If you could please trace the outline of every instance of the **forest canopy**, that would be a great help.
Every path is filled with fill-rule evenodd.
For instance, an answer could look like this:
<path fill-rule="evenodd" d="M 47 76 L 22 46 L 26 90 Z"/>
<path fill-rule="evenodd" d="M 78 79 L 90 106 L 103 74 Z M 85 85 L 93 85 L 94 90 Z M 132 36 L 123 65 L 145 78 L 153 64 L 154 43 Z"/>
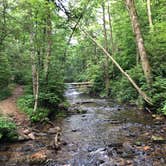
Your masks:
<path fill-rule="evenodd" d="M 140 106 L 146 107 L 152 111 L 166 114 L 166 51 L 166 9 L 165 0 L 141 0 L 137 1 L 131 0 L 92 0 L 54 0 L 0 0 L 0 99 L 3 99 L 10 95 L 11 88 L 11 84 L 19 84 L 24 85 L 25 89 L 24 96 L 18 101 L 21 108 L 28 112 L 33 121 L 38 120 L 48 115 L 53 108 L 57 108 L 65 100 L 63 96 L 66 82 L 73 82 L 90 81 L 92 84 L 89 94 L 115 99 L 119 102 L 127 102 L 136 104 Z M 147 96 L 152 103 L 152 105 L 146 102 Z M 120 66 L 121 70 L 117 67 L 116 62 Z M 38 117 L 39 113 L 41 117 Z"/>

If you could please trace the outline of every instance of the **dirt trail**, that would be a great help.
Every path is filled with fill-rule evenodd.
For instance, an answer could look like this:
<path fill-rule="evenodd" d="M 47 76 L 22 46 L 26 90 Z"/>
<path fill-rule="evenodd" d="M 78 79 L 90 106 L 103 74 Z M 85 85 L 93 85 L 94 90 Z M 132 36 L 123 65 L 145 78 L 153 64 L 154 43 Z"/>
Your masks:
<path fill-rule="evenodd" d="M 27 116 L 26 117 L 25 113 L 19 111 L 18 107 L 17 109 L 17 103 L 16 105 L 17 100 L 23 93 L 23 86 L 17 86 L 13 92 L 11 97 L 8 98 L 0 102 L 0 113 L 5 116 L 11 117 L 13 119 L 17 126 L 27 126 L 29 124 Z"/>

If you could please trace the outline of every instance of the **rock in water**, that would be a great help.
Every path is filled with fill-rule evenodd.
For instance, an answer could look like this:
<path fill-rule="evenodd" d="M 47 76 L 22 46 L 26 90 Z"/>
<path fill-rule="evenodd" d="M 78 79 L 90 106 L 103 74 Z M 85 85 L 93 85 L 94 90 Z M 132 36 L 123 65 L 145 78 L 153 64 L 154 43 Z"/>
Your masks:
<path fill-rule="evenodd" d="M 162 143 L 166 142 L 166 139 L 162 138 L 164 137 L 158 136 L 154 136 L 154 134 L 151 138 L 152 141 L 158 143 Z"/>
<path fill-rule="evenodd" d="M 35 137 L 33 133 L 29 133 L 31 134 L 28 134 L 28 137 L 33 140 L 35 140 Z"/>
<path fill-rule="evenodd" d="M 57 126 L 53 128 L 49 128 L 48 133 L 51 134 L 55 134 L 59 132 L 61 132 L 61 128 L 58 126 Z"/>

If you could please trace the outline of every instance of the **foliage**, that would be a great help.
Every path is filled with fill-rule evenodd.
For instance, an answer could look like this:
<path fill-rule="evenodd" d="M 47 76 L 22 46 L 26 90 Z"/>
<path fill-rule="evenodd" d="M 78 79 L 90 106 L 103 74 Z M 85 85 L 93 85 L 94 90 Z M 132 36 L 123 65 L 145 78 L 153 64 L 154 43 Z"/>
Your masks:
<path fill-rule="evenodd" d="M 10 91 L 8 87 L 10 80 L 10 71 L 9 62 L 8 62 L 6 54 L 2 52 L 0 52 L 0 100 L 1 100 L 9 96 L 10 95 Z"/>
<path fill-rule="evenodd" d="M 17 138 L 16 125 L 11 120 L 6 117 L 4 117 L 0 116 L 0 140 L 11 140 L 9 141 L 16 140 Z"/>
<path fill-rule="evenodd" d="M 106 58 L 101 50 L 84 33 L 79 30 L 79 26 L 86 31 L 103 46 L 105 42 L 103 30 L 102 11 L 102 4 L 105 3 L 105 6 L 110 6 L 110 13 L 106 10 L 106 30 L 108 34 L 108 51 L 115 59 L 125 71 L 127 71 L 137 84 L 142 89 L 152 97 L 154 104 L 153 110 L 161 112 L 165 110 L 166 95 L 165 94 L 166 57 L 165 53 L 166 47 L 166 19 L 165 14 L 166 8 L 164 0 L 159 1 L 151 0 L 152 17 L 153 25 L 153 30 L 150 30 L 147 14 L 146 1 L 135 1 L 135 3 L 142 34 L 152 70 L 154 83 L 153 81 L 151 88 L 147 88 L 141 64 L 129 15 L 125 5 L 125 1 L 117 1 L 113 0 L 107 1 L 98 0 L 90 1 L 85 0 L 77 1 L 69 1 L 67 5 L 63 5 L 67 10 L 62 10 L 56 1 L 34 0 L 24 1 L 5 0 L 1 3 L 0 8 L 0 99 L 3 99 L 10 94 L 9 83 L 14 83 L 27 85 L 28 89 L 18 103 L 22 110 L 28 113 L 30 117 L 34 122 L 44 118 L 51 112 L 46 109 L 54 110 L 61 103 L 65 100 L 63 95 L 65 88 L 64 81 L 68 82 L 77 81 L 90 81 L 94 84 L 90 91 L 92 94 L 105 96 L 105 73 L 104 62 Z M 140 98 L 138 94 L 128 81 L 110 61 L 109 63 L 110 97 L 115 97 L 118 101 L 135 102 Z M 37 112 L 33 113 L 34 99 L 32 80 L 33 72 L 33 63 L 39 76 L 39 90 L 38 107 Z M 70 42 L 69 41 L 75 25 L 78 20 L 80 21 L 74 32 Z M 110 28 L 110 24 L 107 16 L 111 15 L 111 23 L 112 29 Z M 48 66 L 48 72 L 44 66 Z M 66 15 L 62 12 L 66 11 Z M 109 34 L 112 30 L 112 35 Z"/>
<path fill-rule="evenodd" d="M 19 99 L 17 103 L 19 108 L 27 114 L 32 122 L 38 122 L 43 120 L 48 117 L 48 116 L 50 112 L 50 110 L 43 108 L 38 108 L 34 113 L 33 106 L 34 99 L 33 95 L 25 95 Z"/>
<path fill-rule="evenodd" d="M 166 104 L 164 104 L 164 107 L 162 109 L 163 114 L 166 115 Z"/>
<path fill-rule="evenodd" d="M 154 108 L 152 109 L 159 111 L 157 112 L 161 112 L 164 111 L 166 99 L 166 78 L 158 77 L 157 76 L 152 86 L 152 88 L 151 93 L 154 105 Z"/>
<path fill-rule="evenodd" d="M 138 99 L 138 95 L 137 91 L 136 91 L 128 80 L 124 77 L 119 77 L 116 81 L 112 81 L 111 84 L 111 96 L 122 102 L 133 101 L 137 99 Z M 141 87 L 142 86 L 145 84 L 145 79 L 143 75 L 141 66 L 139 64 L 138 66 L 134 66 L 136 67 L 131 69 L 127 71 L 126 71 L 133 79 L 137 84 L 137 85 Z M 117 92 L 118 90 L 118 94 Z"/>

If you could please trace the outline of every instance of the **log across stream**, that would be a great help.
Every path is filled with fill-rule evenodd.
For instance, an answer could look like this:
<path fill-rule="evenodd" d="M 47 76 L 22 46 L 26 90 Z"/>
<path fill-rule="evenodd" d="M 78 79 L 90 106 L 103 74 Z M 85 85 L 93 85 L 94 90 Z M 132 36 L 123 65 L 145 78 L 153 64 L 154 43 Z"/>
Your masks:
<path fill-rule="evenodd" d="M 151 114 L 140 110 L 134 107 L 125 105 L 119 105 L 115 102 L 111 100 L 97 98 L 93 98 L 76 89 L 73 85 L 68 85 L 68 88 L 65 94 L 71 105 L 68 111 L 69 115 L 63 118 L 58 119 L 53 122 L 55 125 L 59 125 L 62 129 L 61 138 L 61 148 L 58 150 L 52 149 L 50 144 L 54 136 L 51 133 L 50 125 L 46 125 L 42 127 L 38 127 L 36 130 L 36 136 L 38 139 L 24 142 L 5 144 L 1 144 L 0 149 L 0 162 L 4 165 L 13 165 L 26 166 L 30 165 L 61 166 L 116 166 L 114 165 L 124 166 L 128 165 L 133 166 L 161 166 L 166 164 L 166 124 L 165 119 L 158 117 L 153 118 Z M 36 156 L 39 160 L 33 160 Z"/>

